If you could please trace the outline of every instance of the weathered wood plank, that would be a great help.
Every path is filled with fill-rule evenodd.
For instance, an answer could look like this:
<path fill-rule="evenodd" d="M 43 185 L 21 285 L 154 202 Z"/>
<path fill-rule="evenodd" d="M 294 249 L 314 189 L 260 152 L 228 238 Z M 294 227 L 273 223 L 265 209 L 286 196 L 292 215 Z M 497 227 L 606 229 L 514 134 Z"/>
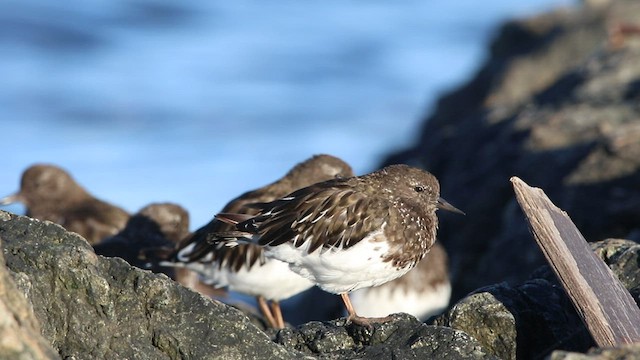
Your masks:
<path fill-rule="evenodd" d="M 640 342 L 640 310 L 631 296 L 605 263 L 597 257 L 567 214 L 552 203 L 541 189 L 531 187 L 517 177 L 512 177 L 511 181 L 515 191 L 517 200 L 526 216 L 535 239 L 564 288 L 599 347 L 608 347 L 629 343 Z"/>

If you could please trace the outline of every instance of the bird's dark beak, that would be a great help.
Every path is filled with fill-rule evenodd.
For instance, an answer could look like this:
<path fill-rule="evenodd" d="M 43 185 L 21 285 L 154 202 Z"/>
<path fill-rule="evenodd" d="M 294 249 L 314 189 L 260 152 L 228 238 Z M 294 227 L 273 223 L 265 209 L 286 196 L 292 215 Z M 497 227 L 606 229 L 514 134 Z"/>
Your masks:
<path fill-rule="evenodd" d="M 442 198 L 440 196 L 437 201 L 437 208 L 440 209 L 464 215 L 466 215 L 465 213 L 452 205 Z"/>
<path fill-rule="evenodd" d="M 21 198 L 20 193 L 17 193 L 10 195 L 0 199 L 0 205 L 7 205 L 21 201 Z"/>

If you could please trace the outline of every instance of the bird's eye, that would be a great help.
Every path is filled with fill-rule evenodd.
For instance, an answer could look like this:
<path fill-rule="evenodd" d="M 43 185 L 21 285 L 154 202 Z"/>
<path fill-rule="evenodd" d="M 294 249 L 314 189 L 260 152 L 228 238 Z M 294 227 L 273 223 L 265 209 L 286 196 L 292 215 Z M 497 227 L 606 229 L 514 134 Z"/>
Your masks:
<path fill-rule="evenodd" d="M 416 192 L 422 192 L 426 189 L 424 187 L 420 186 L 415 186 L 414 189 Z"/>

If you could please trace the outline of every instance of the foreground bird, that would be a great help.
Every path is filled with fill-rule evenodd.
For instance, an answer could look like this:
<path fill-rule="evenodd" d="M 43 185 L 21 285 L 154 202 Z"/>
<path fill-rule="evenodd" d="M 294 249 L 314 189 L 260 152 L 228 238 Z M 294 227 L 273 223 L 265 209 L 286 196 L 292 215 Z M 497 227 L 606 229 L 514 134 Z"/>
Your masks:
<path fill-rule="evenodd" d="M 107 237 L 115 234 L 124 228 L 130 216 L 125 210 L 96 198 L 79 185 L 66 171 L 56 166 L 43 164 L 37 164 L 30 167 L 23 173 L 19 192 L 1 199 L 0 205 L 6 205 L 16 202 L 22 202 L 27 208 L 27 216 L 41 220 L 49 220 L 83 236 L 90 244 L 94 244 Z"/>
<path fill-rule="evenodd" d="M 402 312 L 410 314 L 423 321 L 435 315 L 439 314 L 446 309 L 449 303 L 452 289 L 448 273 L 448 259 L 445 249 L 437 241 L 427 254 L 413 269 L 403 276 L 377 287 L 365 288 L 354 291 L 350 295 L 353 306 L 362 317 L 382 317 L 395 313 Z"/>
<path fill-rule="evenodd" d="M 275 328 L 284 328 L 284 323 L 279 302 L 312 287 L 313 283 L 291 271 L 288 264 L 275 259 L 264 258 L 262 247 L 252 244 L 243 244 L 232 248 L 220 243 L 213 244 L 216 233 L 224 233 L 234 230 L 233 226 L 214 218 L 208 223 L 182 242 L 176 251 L 169 255 L 163 265 L 172 266 L 184 266 L 201 274 L 203 282 L 256 297 L 260 309 L 268 323 Z M 353 176 L 350 166 L 338 158 L 328 155 L 317 155 L 293 167 L 284 177 L 273 183 L 246 193 L 232 200 L 223 208 L 222 212 L 231 212 L 251 216 L 257 214 L 257 210 L 247 206 L 252 203 L 272 201 L 300 188 L 325 180 Z M 271 301 L 270 309 L 267 301 Z"/>
<path fill-rule="evenodd" d="M 264 248 L 266 256 L 288 263 L 291 269 L 328 292 L 341 295 L 351 322 L 367 325 L 372 321 L 383 321 L 387 319 L 369 319 L 358 316 L 350 301 L 348 293 L 362 288 L 378 286 L 404 275 L 420 261 L 434 244 L 438 222 L 436 214 L 437 209 L 463 213 L 439 197 L 439 184 L 436 178 L 428 172 L 404 165 L 393 165 L 363 176 L 330 180 L 303 188 L 274 201 L 252 205 L 260 210 L 257 216 L 228 213 L 217 214 L 218 219 L 235 225 L 235 230 L 217 240 L 218 246 L 232 246 L 245 242 L 256 243 Z"/>

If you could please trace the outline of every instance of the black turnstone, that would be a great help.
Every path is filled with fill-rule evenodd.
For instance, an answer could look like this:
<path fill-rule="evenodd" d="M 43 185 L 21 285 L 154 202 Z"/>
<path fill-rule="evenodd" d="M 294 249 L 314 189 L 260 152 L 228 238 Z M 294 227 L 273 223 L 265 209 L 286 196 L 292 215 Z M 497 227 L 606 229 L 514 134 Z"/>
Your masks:
<path fill-rule="evenodd" d="M 76 182 L 65 170 L 53 165 L 38 164 L 30 167 L 23 173 L 21 181 L 20 191 L 0 200 L 0 205 L 5 205 L 21 201 L 27 208 L 27 216 L 37 219 L 51 221 L 61 225 L 70 231 L 76 232 L 85 238 L 91 245 L 107 237 L 114 235 L 125 227 L 129 214 L 124 210 L 94 197 Z"/>
<path fill-rule="evenodd" d="M 163 264 L 171 266 L 183 266 L 200 273 L 205 283 L 221 287 L 226 287 L 230 290 L 256 297 L 260 309 L 270 326 L 277 328 L 285 327 L 280 308 L 279 302 L 314 286 L 309 280 L 298 275 L 290 270 L 288 264 L 274 259 L 264 258 L 262 247 L 252 244 L 244 244 L 234 247 L 216 245 L 213 239 L 217 233 L 225 233 L 234 230 L 233 226 L 214 218 L 185 240 L 178 248 Z M 234 199 L 223 208 L 222 212 L 230 212 L 250 216 L 258 214 L 258 210 L 247 206 L 248 204 L 272 201 L 300 188 L 325 180 L 353 176 L 350 166 L 338 158 L 328 155 L 317 155 L 293 167 L 284 177 L 271 184 L 244 194 Z M 271 308 L 267 302 L 271 300 Z"/>
<path fill-rule="evenodd" d="M 189 234 L 189 213 L 179 205 L 171 203 L 152 203 L 143 208 L 129 219 L 125 227 L 115 235 L 106 238 L 93 246 L 96 254 L 111 257 L 120 257 L 132 265 L 142 268 L 148 268 L 147 262 L 140 258 L 139 254 L 142 249 L 153 248 L 172 247 Z M 161 269 L 154 269 L 155 273 Z"/>
<path fill-rule="evenodd" d="M 410 314 L 424 322 L 431 317 L 439 314 L 446 309 L 449 304 L 452 290 L 448 271 L 448 259 L 445 249 L 437 241 L 422 260 L 411 270 L 403 276 L 380 286 L 360 289 L 351 293 L 350 297 L 354 308 L 358 309 L 358 315 L 366 317 L 384 317 L 390 314 L 402 312 Z"/>
<path fill-rule="evenodd" d="M 186 209 L 177 204 L 171 203 L 154 203 L 144 207 L 129 220 L 126 227 L 119 233 L 102 241 L 93 247 L 95 252 L 100 255 L 114 257 L 121 257 L 132 265 L 156 272 L 163 272 L 182 285 L 207 296 L 221 297 L 226 295 L 225 290 L 214 288 L 201 282 L 197 273 L 185 268 L 169 268 L 165 266 L 159 266 L 154 259 L 174 253 L 176 245 L 191 235 L 189 231 L 189 215 Z"/>
<path fill-rule="evenodd" d="M 260 211 L 255 217 L 244 214 L 223 213 L 216 215 L 219 220 L 235 225 L 235 231 L 226 235 L 218 234 L 218 242 L 228 246 L 246 242 L 255 243 L 263 247 L 266 256 L 288 263 L 291 269 L 328 292 L 341 295 L 349 315 L 348 320 L 362 324 L 369 324 L 371 320 L 357 315 L 350 301 L 348 293 L 362 288 L 378 286 L 404 275 L 420 261 L 434 244 L 438 222 L 435 210 L 440 209 L 463 213 L 439 197 L 439 184 L 436 178 L 426 171 L 404 165 L 392 165 L 363 176 L 330 180 L 303 188 L 274 201 L 251 205 Z"/>

